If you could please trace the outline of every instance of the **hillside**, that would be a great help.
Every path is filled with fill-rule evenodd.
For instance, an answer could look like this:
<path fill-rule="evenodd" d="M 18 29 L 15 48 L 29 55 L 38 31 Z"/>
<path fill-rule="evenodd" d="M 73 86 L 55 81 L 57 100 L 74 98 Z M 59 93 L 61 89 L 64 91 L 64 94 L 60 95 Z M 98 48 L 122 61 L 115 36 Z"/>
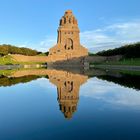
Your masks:
<path fill-rule="evenodd" d="M 121 55 L 124 57 L 122 58 L 140 58 L 140 42 L 133 44 L 125 45 L 119 48 L 111 49 L 104 51 L 106 50 L 97 53 L 96 55 L 104 56 L 108 56 Z"/>
<path fill-rule="evenodd" d="M 7 44 L 2 44 L 4 45 L 0 45 L 0 56 L 4 56 L 10 54 L 19 54 L 28 56 L 43 55 L 47 55 L 47 53 L 38 52 L 38 51 L 28 48 L 23 47 L 19 47 Z"/>

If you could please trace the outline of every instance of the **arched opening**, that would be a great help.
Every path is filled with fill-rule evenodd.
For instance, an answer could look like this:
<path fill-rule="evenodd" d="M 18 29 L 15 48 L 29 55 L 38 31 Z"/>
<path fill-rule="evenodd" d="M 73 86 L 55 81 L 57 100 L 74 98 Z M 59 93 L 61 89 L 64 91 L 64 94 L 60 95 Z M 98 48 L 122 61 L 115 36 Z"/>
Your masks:
<path fill-rule="evenodd" d="M 73 50 L 73 40 L 69 38 L 65 40 L 67 41 L 66 42 L 64 48 L 67 50 Z"/>

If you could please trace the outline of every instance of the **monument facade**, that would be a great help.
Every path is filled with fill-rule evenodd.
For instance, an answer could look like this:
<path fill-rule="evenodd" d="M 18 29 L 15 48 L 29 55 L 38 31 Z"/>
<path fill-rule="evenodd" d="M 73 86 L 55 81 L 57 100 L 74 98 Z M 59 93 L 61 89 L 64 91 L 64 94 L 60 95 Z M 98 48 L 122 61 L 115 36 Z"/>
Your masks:
<path fill-rule="evenodd" d="M 64 15 L 60 20 L 59 28 L 58 29 L 58 33 L 57 44 L 49 50 L 49 57 L 51 60 L 52 61 L 62 60 L 66 60 L 78 57 L 87 56 L 89 51 L 80 44 L 80 37 L 79 35 L 80 31 L 78 27 L 78 23 L 77 20 L 73 14 L 71 10 L 67 10 Z"/>

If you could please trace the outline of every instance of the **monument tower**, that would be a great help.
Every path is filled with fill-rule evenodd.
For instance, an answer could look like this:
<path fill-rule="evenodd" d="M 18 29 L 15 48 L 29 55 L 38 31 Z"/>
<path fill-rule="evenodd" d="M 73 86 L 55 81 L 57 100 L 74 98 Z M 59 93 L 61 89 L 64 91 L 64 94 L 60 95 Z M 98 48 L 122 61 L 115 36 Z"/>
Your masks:
<path fill-rule="evenodd" d="M 80 43 L 80 39 L 79 35 L 80 31 L 78 27 L 78 23 L 76 18 L 74 16 L 71 10 L 67 10 L 64 15 L 60 20 L 59 28 L 58 29 L 58 33 L 57 44 L 49 50 L 49 57 L 50 57 L 52 61 L 59 60 L 65 60 L 77 57 L 86 56 L 88 55 L 88 50 L 81 45 Z"/>

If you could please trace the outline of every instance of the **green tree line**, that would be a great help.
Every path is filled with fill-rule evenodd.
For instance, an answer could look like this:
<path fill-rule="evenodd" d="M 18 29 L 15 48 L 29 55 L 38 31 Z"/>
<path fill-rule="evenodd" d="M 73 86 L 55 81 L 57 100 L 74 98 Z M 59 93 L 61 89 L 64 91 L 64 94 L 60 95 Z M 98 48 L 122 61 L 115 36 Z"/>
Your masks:
<path fill-rule="evenodd" d="M 44 76 L 29 75 L 28 76 L 16 77 L 9 77 L 2 75 L 0 75 L 0 88 L 2 86 L 7 87 L 5 86 L 10 86 L 15 85 L 21 83 L 25 83 L 29 82 L 33 80 L 35 80 L 42 77 L 45 78 L 49 79 L 48 78 L 48 75 Z"/>
<path fill-rule="evenodd" d="M 15 85 L 19 83 L 26 83 L 36 79 L 41 78 L 38 76 L 31 75 L 27 76 L 13 78 L 9 78 L 5 76 L 1 75 L 0 78 L 0 86 L 10 86 Z"/>
<path fill-rule="evenodd" d="M 113 76 L 109 75 L 105 75 L 97 76 L 97 78 L 108 81 L 118 84 L 119 84 L 126 87 L 133 88 L 137 90 L 140 90 L 140 86 L 139 82 L 140 80 L 140 76 L 139 75 L 123 74 L 125 73 L 121 74 L 120 72 L 121 76 L 120 77 L 116 77 L 112 75 Z"/>
<path fill-rule="evenodd" d="M 43 52 L 38 52 L 38 51 L 27 48 L 22 47 L 20 48 L 12 45 L 6 44 L 2 44 L 4 45 L 0 45 L 0 55 L 2 56 L 10 54 L 20 54 L 30 56 L 34 56 L 39 54 Z"/>
<path fill-rule="evenodd" d="M 126 58 L 140 58 L 140 42 L 133 44 L 125 45 L 119 48 L 111 49 L 105 51 L 105 50 L 102 51 L 97 53 L 97 55 L 104 56 L 108 56 L 119 55 L 123 55 L 125 59 Z"/>

